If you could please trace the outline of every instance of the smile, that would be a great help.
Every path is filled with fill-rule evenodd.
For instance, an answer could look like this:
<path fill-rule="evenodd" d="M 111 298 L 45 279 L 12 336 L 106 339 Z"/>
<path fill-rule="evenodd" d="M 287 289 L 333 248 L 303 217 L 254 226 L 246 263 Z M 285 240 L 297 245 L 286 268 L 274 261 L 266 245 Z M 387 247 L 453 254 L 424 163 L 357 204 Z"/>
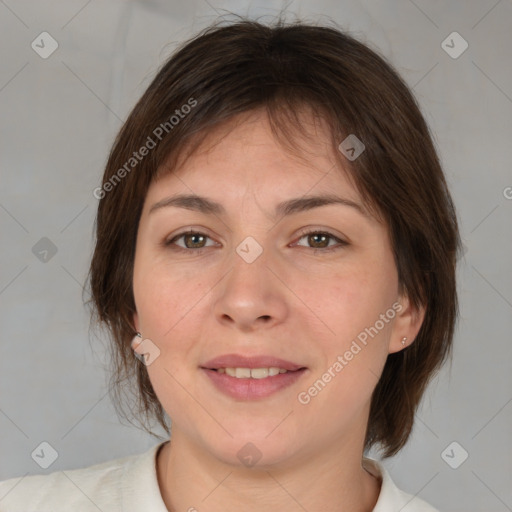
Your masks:
<path fill-rule="evenodd" d="M 292 385 L 308 371 L 306 367 L 295 370 L 287 370 L 276 367 L 260 368 L 230 367 L 222 368 L 217 369 L 205 368 L 200 369 L 207 377 L 214 389 L 231 398 L 241 401 L 245 401 L 262 399 L 274 395 Z"/>
<path fill-rule="evenodd" d="M 249 378 L 256 379 L 263 379 L 269 377 L 275 376 L 281 373 L 286 373 L 288 370 L 276 367 L 262 368 L 233 368 L 229 367 L 227 368 L 219 368 L 215 371 L 222 374 L 224 373 L 232 377 L 235 377 L 239 379 Z"/>

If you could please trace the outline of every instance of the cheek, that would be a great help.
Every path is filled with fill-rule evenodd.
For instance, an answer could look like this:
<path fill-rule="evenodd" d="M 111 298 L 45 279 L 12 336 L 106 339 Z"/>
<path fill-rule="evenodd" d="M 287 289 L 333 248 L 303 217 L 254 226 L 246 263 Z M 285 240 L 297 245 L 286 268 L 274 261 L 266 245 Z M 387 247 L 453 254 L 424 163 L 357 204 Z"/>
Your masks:
<path fill-rule="evenodd" d="M 342 349 L 364 329 L 373 326 L 380 316 L 391 307 L 397 295 L 397 288 L 393 278 L 393 272 L 383 273 L 377 272 L 375 267 L 369 269 L 364 267 L 353 267 L 341 273 L 339 272 L 326 278 L 302 279 L 301 285 L 297 290 L 297 295 L 308 299 L 303 301 L 309 312 L 309 316 L 318 320 L 315 324 L 325 335 L 323 339 L 331 349 Z M 389 323 L 381 330 L 387 331 Z"/>
<path fill-rule="evenodd" d="M 313 386 L 310 393 L 304 389 L 315 404 L 311 409 L 315 414 L 335 416 L 339 420 L 346 417 L 347 410 L 354 413 L 369 400 L 386 360 L 388 351 L 388 342 L 395 315 L 392 305 L 396 299 L 396 285 L 392 268 L 385 273 L 377 267 L 353 267 L 351 272 L 339 273 L 331 279 L 320 281 L 314 287 L 309 283 L 304 283 L 303 294 L 308 297 L 308 305 L 322 321 L 317 323 L 323 334 L 314 337 L 322 355 L 307 384 Z"/>
<path fill-rule="evenodd" d="M 191 390 L 194 385 L 183 362 L 196 359 L 192 353 L 196 348 L 195 342 L 204 319 L 200 317 L 201 313 L 201 299 L 206 293 L 202 278 L 182 272 L 178 273 L 163 262 L 143 258 L 143 252 L 135 263 L 133 284 L 134 294 L 141 332 L 144 338 L 148 338 L 158 347 L 159 357 L 147 368 L 150 379 L 162 405 L 171 407 L 174 412 L 182 397 L 184 388 Z M 166 403 L 166 397 L 172 397 L 171 403 Z"/>
<path fill-rule="evenodd" d="M 147 336 L 151 335 L 158 339 L 166 339 L 174 330 L 179 329 L 179 322 L 186 320 L 186 315 L 193 313 L 193 309 L 205 292 L 203 288 L 202 281 L 198 276 L 184 272 L 176 272 L 176 268 L 171 268 L 163 262 L 146 258 L 141 254 L 140 259 L 135 261 L 133 284 L 135 303 L 139 317 L 143 334 Z"/>
<path fill-rule="evenodd" d="M 194 409 L 199 406 L 192 397 L 199 396 L 196 387 L 196 376 L 193 369 L 184 363 L 197 360 L 197 351 L 196 342 L 203 319 L 199 317 L 201 303 L 200 299 L 206 292 L 201 288 L 199 279 L 173 273 L 158 265 L 152 265 L 147 272 L 134 272 L 134 291 L 143 337 L 151 339 L 159 347 L 159 356 L 147 368 L 149 378 L 159 401 L 167 414 L 183 427 L 193 430 L 193 422 L 189 424 L 194 415 L 200 415 L 202 411 Z"/>

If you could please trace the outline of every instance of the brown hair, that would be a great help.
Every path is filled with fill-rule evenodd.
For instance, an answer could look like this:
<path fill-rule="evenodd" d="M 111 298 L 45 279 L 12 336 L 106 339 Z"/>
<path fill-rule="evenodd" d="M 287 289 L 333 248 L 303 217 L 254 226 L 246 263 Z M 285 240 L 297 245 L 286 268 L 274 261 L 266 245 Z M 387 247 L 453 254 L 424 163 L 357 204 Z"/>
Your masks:
<path fill-rule="evenodd" d="M 399 452 L 412 432 L 415 413 L 427 384 L 450 354 L 458 309 L 456 286 L 456 264 L 460 243 L 456 214 L 429 129 L 410 90 L 391 65 L 375 51 L 338 28 L 296 22 L 287 24 L 278 19 L 272 26 L 245 19 L 224 25 L 214 24 L 181 46 L 165 63 L 130 114 L 115 140 L 104 172 L 102 189 L 97 189 L 100 198 L 96 221 L 96 244 L 89 275 L 96 318 L 108 328 L 111 338 L 113 369 L 111 384 L 116 408 L 120 405 L 119 393 L 125 381 L 137 377 L 138 420 L 143 415 L 157 420 L 169 435 L 170 430 L 145 368 L 135 357 L 129 343 L 135 334 L 132 322 L 135 309 L 132 285 L 134 256 L 138 224 L 148 187 L 163 164 L 169 173 L 182 153 L 192 154 L 213 127 L 241 113 L 265 107 L 274 133 L 284 145 L 302 130 L 298 111 L 307 106 L 328 122 L 334 151 L 364 200 L 388 226 L 398 272 L 400 291 L 406 293 L 413 305 L 426 307 L 425 319 L 413 344 L 388 356 L 381 378 L 373 393 L 364 449 L 380 444 L 385 458 Z M 366 145 L 363 154 L 349 162 L 336 147 L 351 133 Z"/>

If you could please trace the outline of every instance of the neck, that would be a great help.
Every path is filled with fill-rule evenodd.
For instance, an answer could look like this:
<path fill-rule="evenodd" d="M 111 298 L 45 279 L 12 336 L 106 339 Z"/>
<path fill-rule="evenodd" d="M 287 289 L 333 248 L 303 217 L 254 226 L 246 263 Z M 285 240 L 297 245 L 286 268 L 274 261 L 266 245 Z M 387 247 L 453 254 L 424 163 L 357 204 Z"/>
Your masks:
<path fill-rule="evenodd" d="M 362 468 L 362 448 L 356 450 L 353 443 L 339 443 L 336 448 L 332 446 L 325 452 L 309 453 L 300 460 L 288 461 L 286 465 L 270 465 L 251 468 L 229 465 L 205 453 L 178 430 L 173 430 L 172 441 L 164 444 L 157 456 L 157 474 L 163 501 L 170 512 L 181 510 L 193 511 L 206 509 L 210 512 L 227 512 L 243 510 L 247 512 L 259 511 L 266 505 L 289 511 L 320 510 L 328 512 L 372 512 L 380 492 L 380 481 Z M 333 457 L 333 453 L 339 453 L 340 457 Z"/>

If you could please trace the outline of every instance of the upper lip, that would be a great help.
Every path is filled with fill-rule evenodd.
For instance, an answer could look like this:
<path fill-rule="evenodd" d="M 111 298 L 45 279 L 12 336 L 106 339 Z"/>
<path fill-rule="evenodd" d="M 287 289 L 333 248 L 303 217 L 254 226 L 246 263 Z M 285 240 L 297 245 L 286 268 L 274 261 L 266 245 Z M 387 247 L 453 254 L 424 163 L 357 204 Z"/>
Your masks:
<path fill-rule="evenodd" d="M 248 368 L 252 369 L 257 368 L 264 368 L 275 367 L 291 371 L 295 371 L 305 367 L 303 366 L 283 359 L 268 355 L 250 356 L 244 356 L 236 354 L 225 354 L 214 358 L 201 365 L 201 367 L 209 369 L 230 368 Z"/>

